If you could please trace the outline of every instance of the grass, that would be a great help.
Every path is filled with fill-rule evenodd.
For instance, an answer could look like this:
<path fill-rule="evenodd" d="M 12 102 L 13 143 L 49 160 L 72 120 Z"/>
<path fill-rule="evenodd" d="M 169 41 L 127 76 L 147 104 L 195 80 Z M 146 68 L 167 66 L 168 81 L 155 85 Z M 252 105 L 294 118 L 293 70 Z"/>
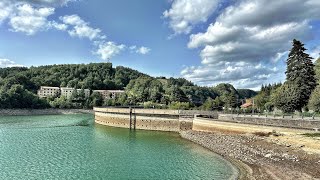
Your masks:
<path fill-rule="evenodd" d="M 307 137 L 320 137 L 320 133 L 304 133 L 306 134 L 301 134 Z"/>

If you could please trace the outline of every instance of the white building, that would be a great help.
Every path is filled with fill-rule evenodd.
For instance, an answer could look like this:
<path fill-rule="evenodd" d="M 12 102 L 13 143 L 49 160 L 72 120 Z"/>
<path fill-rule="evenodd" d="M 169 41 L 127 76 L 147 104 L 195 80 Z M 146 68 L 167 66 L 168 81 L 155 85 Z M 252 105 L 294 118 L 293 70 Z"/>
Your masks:
<path fill-rule="evenodd" d="M 38 96 L 42 98 L 48 97 L 59 96 L 60 94 L 60 89 L 61 88 L 57 87 L 41 86 L 39 90 L 37 92 Z"/>
<path fill-rule="evenodd" d="M 101 94 L 104 99 L 113 99 L 117 97 L 126 91 L 120 90 L 93 90 L 93 92 L 97 92 Z"/>
<path fill-rule="evenodd" d="M 66 96 L 64 97 L 70 98 L 72 94 L 72 93 L 74 90 L 74 88 L 64 87 L 59 88 L 61 89 L 61 96 Z M 90 95 L 90 90 L 88 89 L 84 89 L 85 96 L 87 99 Z M 77 92 L 80 93 L 81 91 L 81 89 L 77 89 Z"/>

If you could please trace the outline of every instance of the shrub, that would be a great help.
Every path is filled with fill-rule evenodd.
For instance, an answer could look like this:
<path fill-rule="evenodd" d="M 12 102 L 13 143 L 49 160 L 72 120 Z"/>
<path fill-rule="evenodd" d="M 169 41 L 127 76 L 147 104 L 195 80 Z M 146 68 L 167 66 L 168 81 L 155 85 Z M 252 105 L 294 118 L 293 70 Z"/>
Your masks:
<path fill-rule="evenodd" d="M 317 87 L 312 93 L 310 97 L 308 105 L 309 109 L 314 111 L 316 112 L 320 112 L 320 85 L 317 86 Z"/>

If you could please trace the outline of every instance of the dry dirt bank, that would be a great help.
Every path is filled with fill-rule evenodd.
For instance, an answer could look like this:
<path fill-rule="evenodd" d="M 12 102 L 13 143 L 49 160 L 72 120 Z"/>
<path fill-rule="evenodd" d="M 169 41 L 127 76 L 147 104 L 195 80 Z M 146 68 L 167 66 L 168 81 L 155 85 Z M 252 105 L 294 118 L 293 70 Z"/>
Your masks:
<path fill-rule="evenodd" d="M 261 127 L 231 123 L 225 123 L 219 122 L 216 125 L 211 123 L 211 127 L 203 131 L 187 131 L 181 132 L 181 136 L 205 147 L 217 153 L 230 160 L 234 164 L 239 167 L 242 175 L 240 179 L 269 179 L 293 179 L 297 180 L 314 179 L 320 179 L 320 139 L 316 138 L 306 137 L 301 134 L 307 131 L 285 129 L 283 128 Z M 268 137 L 254 135 L 255 132 L 272 132 L 275 128 L 277 133 L 272 134 Z"/>

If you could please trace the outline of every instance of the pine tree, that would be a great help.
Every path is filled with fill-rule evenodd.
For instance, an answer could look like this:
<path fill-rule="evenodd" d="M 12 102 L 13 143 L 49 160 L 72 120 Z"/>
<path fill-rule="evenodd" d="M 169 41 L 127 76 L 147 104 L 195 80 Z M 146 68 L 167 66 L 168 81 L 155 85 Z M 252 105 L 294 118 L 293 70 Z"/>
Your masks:
<path fill-rule="evenodd" d="M 297 109 L 294 109 L 300 111 L 308 102 L 311 93 L 317 85 L 315 75 L 314 66 L 312 62 L 312 58 L 308 55 L 310 54 L 305 53 L 306 49 L 303 44 L 299 41 L 295 39 L 293 41 L 293 46 L 289 54 L 287 61 L 287 65 L 286 78 L 287 82 L 293 84 L 297 87 L 299 88 L 299 92 L 303 93 L 299 96 L 300 98 L 295 102 L 298 103 L 293 106 Z"/>
<path fill-rule="evenodd" d="M 319 84 L 320 80 L 320 57 L 316 60 L 315 64 L 315 68 L 316 78 Z"/>
<path fill-rule="evenodd" d="M 237 107 L 237 97 L 235 93 L 233 92 L 232 92 L 227 96 L 226 101 L 226 107 L 229 108 L 233 108 Z"/>

